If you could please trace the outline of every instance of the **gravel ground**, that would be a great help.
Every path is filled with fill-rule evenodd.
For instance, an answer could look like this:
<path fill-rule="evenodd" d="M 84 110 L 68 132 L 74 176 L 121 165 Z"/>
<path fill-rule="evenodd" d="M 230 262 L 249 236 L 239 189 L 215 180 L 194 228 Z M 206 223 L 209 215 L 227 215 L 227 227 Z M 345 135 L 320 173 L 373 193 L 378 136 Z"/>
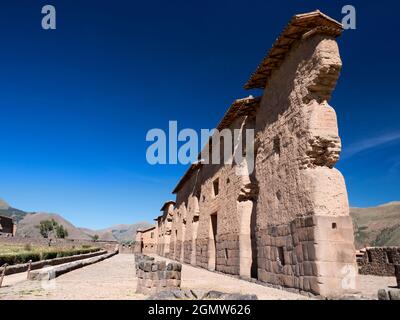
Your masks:
<path fill-rule="evenodd" d="M 49 282 L 31 281 L 26 281 L 26 273 L 11 275 L 5 277 L 2 288 L 0 288 L 0 299 L 54 299 L 58 300 L 79 299 L 113 300 L 126 299 L 144 299 L 148 297 L 135 293 L 137 280 L 135 275 L 134 256 L 127 254 L 119 254 L 108 259 L 63 275 Z M 259 299 L 278 300 L 287 300 L 310 299 L 305 296 L 283 290 L 275 289 L 254 283 L 184 264 L 182 270 L 182 281 L 181 285 L 182 289 L 216 290 L 229 293 L 256 294 Z M 378 289 L 396 285 L 395 277 L 358 276 L 358 290 L 364 295 L 375 299 Z"/>

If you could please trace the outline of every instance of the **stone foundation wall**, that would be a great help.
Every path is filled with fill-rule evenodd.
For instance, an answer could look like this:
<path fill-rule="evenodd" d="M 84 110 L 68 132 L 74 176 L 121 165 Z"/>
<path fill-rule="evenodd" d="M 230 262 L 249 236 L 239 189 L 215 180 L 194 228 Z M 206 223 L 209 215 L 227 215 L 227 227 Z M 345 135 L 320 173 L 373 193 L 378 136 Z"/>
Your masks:
<path fill-rule="evenodd" d="M 375 247 L 371 248 L 366 248 L 362 257 L 357 260 L 358 265 L 360 274 L 368 275 L 387 276 L 395 276 L 395 265 L 400 264 L 400 247 Z"/>
<path fill-rule="evenodd" d="M 310 216 L 297 218 L 289 224 L 273 225 L 264 230 L 258 230 L 258 276 L 259 280 L 282 286 L 296 288 L 300 290 L 321 294 L 323 287 L 333 284 L 340 289 L 343 274 L 352 268 L 355 276 L 356 269 L 353 263 L 354 259 L 353 243 L 348 231 L 352 224 L 350 217 L 338 217 L 334 218 L 328 217 Z"/>
<path fill-rule="evenodd" d="M 184 242 L 184 258 L 183 262 L 189 264 L 191 264 L 192 248 L 192 241 L 190 240 Z"/>
<path fill-rule="evenodd" d="M 174 256 L 173 256 L 175 260 L 180 261 L 181 255 L 181 250 L 183 249 L 182 246 L 182 241 L 178 240 L 176 242 L 176 246 L 174 254 Z"/>
<path fill-rule="evenodd" d="M 239 234 L 225 234 L 217 236 L 216 251 L 216 270 L 219 271 L 230 274 L 239 274 L 240 269 L 239 248 Z"/>
<path fill-rule="evenodd" d="M 155 262 L 154 259 L 144 255 L 135 255 L 136 271 L 138 279 L 136 292 L 147 295 L 152 295 L 162 291 L 166 291 L 180 288 L 181 282 L 181 273 L 182 265 L 179 263 L 170 263 L 166 264 L 166 261 L 159 261 Z"/>
<path fill-rule="evenodd" d="M 197 239 L 196 242 L 196 265 L 201 267 L 204 268 L 208 268 L 208 239 Z"/>
<path fill-rule="evenodd" d="M 173 241 L 170 242 L 170 247 L 168 256 L 165 256 L 171 259 L 174 259 L 175 253 L 175 245 Z"/>

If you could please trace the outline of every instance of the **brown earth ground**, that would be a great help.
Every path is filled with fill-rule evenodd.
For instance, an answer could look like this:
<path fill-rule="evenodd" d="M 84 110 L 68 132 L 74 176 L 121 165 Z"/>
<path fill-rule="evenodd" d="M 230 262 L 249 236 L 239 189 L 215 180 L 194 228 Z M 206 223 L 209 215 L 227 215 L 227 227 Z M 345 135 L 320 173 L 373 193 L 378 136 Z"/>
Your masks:
<path fill-rule="evenodd" d="M 57 300 L 82 299 L 116 300 L 123 299 L 144 299 L 148 297 L 135 293 L 137 279 L 135 275 L 134 256 L 127 254 L 119 254 L 109 259 L 71 272 L 63 275 L 50 282 L 26 281 L 26 273 L 11 275 L 5 277 L 2 288 L 0 288 L 0 300 L 9 299 L 13 300 L 24 299 L 53 299 Z M 309 299 L 305 296 L 272 288 L 201 269 L 187 265 L 183 265 L 182 272 L 182 289 L 216 290 L 229 293 L 256 294 L 259 299 L 279 300 L 288 299 Z M 377 289 L 395 285 L 396 281 L 394 277 L 359 276 L 359 290 L 365 295 L 376 298 Z"/>

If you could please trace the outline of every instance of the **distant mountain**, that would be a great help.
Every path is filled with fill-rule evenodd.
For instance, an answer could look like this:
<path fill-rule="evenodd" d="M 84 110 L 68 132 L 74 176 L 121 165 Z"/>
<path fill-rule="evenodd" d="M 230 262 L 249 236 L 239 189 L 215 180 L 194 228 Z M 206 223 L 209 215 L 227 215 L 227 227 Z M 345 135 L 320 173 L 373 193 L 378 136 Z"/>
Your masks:
<path fill-rule="evenodd" d="M 93 230 L 81 228 L 82 231 L 91 236 L 98 235 L 100 240 L 112 240 L 110 239 L 116 240 L 120 242 L 127 242 L 134 241 L 137 229 L 146 228 L 152 226 L 152 224 L 145 222 L 140 222 L 133 224 L 122 224 L 113 226 L 105 229 L 97 230 Z"/>
<path fill-rule="evenodd" d="M 356 247 L 360 248 L 368 246 L 400 246 L 400 202 L 391 202 L 386 204 L 375 207 L 365 208 L 351 208 L 350 213 L 353 219 L 355 232 L 355 239 Z"/>
<path fill-rule="evenodd" d="M 4 200 L 0 199 L 0 215 L 13 218 L 15 220 L 14 221 L 18 222 L 24 217 L 29 213 L 12 207 L 6 202 Z"/>
<path fill-rule="evenodd" d="M 0 209 L 5 210 L 6 210 L 10 208 L 10 205 L 6 202 L 4 200 L 0 199 Z"/>
<path fill-rule="evenodd" d="M 40 221 L 53 219 L 66 228 L 68 232 L 68 238 L 72 239 L 91 240 L 96 233 L 99 237 L 99 240 L 108 241 L 112 241 L 127 242 L 134 241 L 136 232 L 137 229 L 150 227 L 152 224 L 145 222 L 141 222 L 133 224 L 122 224 L 99 230 L 93 230 L 86 228 L 80 228 L 76 227 L 70 222 L 65 219 L 60 215 L 52 213 L 36 212 L 26 212 L 12 207 L 4 200 L 0 199 L 0 215 L 10 217 L 12 217 L 17 224 L 17 235 L 22 236 L 36 238 L 43 238 L 37 227 L 40 223 Z"/>
<path fill-rule="evenodd" d="M 17 236 L 23 236 L 33 238 L 42 238 L 38 226 L 41 221 L 53 219 L 68 230 L 68 238 L 72 239 L 87 240 L 91 240 L 91 237 L 90 237 L 58 214 L 42 213 L 34 213 L 32 214 L 28 214 L 18 223 L 17 230 Z"/>

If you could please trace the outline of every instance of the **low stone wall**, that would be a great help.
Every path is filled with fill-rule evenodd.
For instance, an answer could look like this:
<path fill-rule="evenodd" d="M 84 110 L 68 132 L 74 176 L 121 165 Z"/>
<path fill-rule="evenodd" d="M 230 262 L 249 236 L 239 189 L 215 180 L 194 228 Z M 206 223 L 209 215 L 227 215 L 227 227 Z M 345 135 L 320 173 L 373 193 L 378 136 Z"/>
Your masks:
<path fill-rule="evenodd" d="M 126 254 L 131 254 L 135 253 L 134 250 L 134 245 L 132 244 L 119 244 L 119 253 Z"/>
<path fill-rule="evenodd" d="M 32 262 L 31 266 L 31 270 L 35 270 L 40 269 L 46 266 L 53 266 L 85 259 L 94 257 L 102 255 L 107 253 L 106 249 L 94 252 L 85 254 L 71 256 L 67 257 L 63 257 L 45 260 L 34 262 Z M 27 271 L 29 267 L 29 263 L 23 263 L 25 264 L 12 265 L 7 267 L 6 270 L 5 275 L 8 275 Z"/>
<path fill-rule="evenodd" d="M 152 295 L 164 291 L 179 289 L 181 284 L 181 273 L 182 265 L 179 263 L 170 263 L 166 264 L 166 261 L 154 261 L 154 258 L 143 255 L 135 255 L 136 270 L 138 279 L 137 288 L 136 292 L 147 295 Z"/>
<path fill-rule="evenodd" d="M 370 248 L 366 248 L 360 251 L 364 254 L 363 255 L 359 255 L 357 261 L 359 269 L 359 273 L 365 275 L 390 276 L 395 276 L 395 265 L 400 264 L 400 247 L 372 247 Z"/>
<path fill-rule="evenodd" d="M 29 275 L 29 280 L 51 280 L 61 275 L 80 268 L 102 261 L 111 257 L 119 253 L 116 249 L 115 251 L 111 252 L 103 251 L 102 255 L 94 257 L 87 257 L 87 258 L 72 262 L 63 264 L 63 265 L 46 268 L 38 271 L 32 272 Z"/>
<path fill-rule="evenodd" d="M 0 237 L 0 244 L 20 245 L 22 246 L 28 244 L 35 246 L 47 246 L 59 248 L 71 248 L 85 245 L 88 246 L 99 247 L 108 251 L 115 251 L 115 246 L 119 243 L 115 241 L 94 241 L 90 240 L 68 239 L 56 239 L 34 238 L 25 237 L 17 236 L 13 237 Z"/>

